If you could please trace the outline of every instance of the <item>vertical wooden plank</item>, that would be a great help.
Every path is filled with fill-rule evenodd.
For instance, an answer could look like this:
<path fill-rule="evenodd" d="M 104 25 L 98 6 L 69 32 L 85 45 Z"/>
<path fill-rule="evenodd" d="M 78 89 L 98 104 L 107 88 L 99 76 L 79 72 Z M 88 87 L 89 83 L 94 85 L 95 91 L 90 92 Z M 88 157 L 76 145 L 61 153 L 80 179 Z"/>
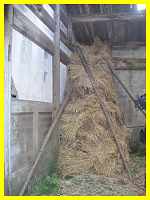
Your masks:
<path fill-rule="evenodd" d="M 86 23 L 84 23 L 83 26 L 89 41 L 92 42 L 90 35 L 90 33 L 88 27 Z M 84 13 L 83 6 L 80 4 L 78 4 L 80 14 L 82 15 Z"/>
<path fill-rule="evenodd" d="M 108 21 L 106 24 L 106 28 L 108 33 L 108 39 L 110 46 L 112 44 L 113 30 L 113 22 L 112 21 Z"/>
<path fill-rule="evenodd" d="M 71 16 L 70 14 L 68 17 L 68 27 L 67 31 L 68 31 L 67 35 L 67 39 L 69 43 L 74 43 L 75 41 L 75 37 L 72 25 Z"/>
<path fill-rule="evenodd" d="M 38 146 L 39 142 L 38 137 L 39 131 L 38 133 L 39 125 L 38 127 L 39 123 L 39 115 L 38 111 L 34 112 L 33 113 L 33 154 L 34 156 L 33 157 L 35 158 L 38 151 Z"/>
<path fill-rule="evenodd" d="M 73 38 L 72 33 L 72 25 L 71 21 L 70 16 L 68 16 L 69 18 L 68 28 L 67 31 L 68 31 L 67 36 L 68 41 L 72 42 L 72 36 Z"/>
<path fill-rule="evenodd" d="M 55 26 L 56 24 L 54 39 L 54 48 L 53 65 L 53 104 L 54 108 L 53 113 L 53 117 L 54 117 L 59 107 L 60 103 L 60 6 L 61 5 L 57 4 L 55 10 Z"/>
<path fill-rule="evenodd" d="M 90 30 L 92 39 L 94 42 L 94 38 L 95 36 L 93 23 L 89 23 Z M 85 6 L 86 13 L 89 15 L 90 15 L 90 8 L 88 4 L 83 5 Z"/>
<path fill-rule="evenodd" d="M 13 17 L 13 8 L 11 5 L 7 5 L 6 7 L 5 5 L 5 59 L 4 78 L 4 113 L 5 113 L 4 117 L 5 123 L 4 122 L 5 137 L 4 135 L 5 143 L 5 194 L 10 195 L 12 194 L 11 179 L 11 158 L 10 153 L 11 149 L 11 139 L 12 135 L 11 130 L 11 73 L 12 63 L 11 59 L 12 33 L 12 28 L 11 28 Z"/>

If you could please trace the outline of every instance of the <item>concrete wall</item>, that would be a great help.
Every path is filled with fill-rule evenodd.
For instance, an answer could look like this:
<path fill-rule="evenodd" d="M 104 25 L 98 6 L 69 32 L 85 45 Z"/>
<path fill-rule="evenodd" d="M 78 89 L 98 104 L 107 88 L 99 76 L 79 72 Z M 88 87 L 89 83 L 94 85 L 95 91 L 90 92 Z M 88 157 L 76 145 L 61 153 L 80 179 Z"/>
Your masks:
<path fill-rule="evenodd" d="M 134 98 L 136 98 L 137 95 L 142 95 L 145 91 L 145 70 L 115 70 L 115 72 L 128 89 Z M 145 119 L 141 113 L 135 109 L 135 107 L 133 103 L 129 98 L 117 81 L 116 82 L 116 83 L 118 94 L 120 105 L 123 112 L 125 116 L 125 120 L 127 125 L 132 126 L 141 125 L 145 124 Z"/>

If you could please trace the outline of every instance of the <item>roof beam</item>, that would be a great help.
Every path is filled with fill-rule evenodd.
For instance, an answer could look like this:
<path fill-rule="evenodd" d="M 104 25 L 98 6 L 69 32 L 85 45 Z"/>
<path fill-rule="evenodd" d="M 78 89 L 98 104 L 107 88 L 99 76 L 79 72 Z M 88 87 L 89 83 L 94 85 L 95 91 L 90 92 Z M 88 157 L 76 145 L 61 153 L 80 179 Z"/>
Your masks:
<path fill-rule="evenodd" d="M 89 30 L 86 24 L 83 24 L 85 32 L 86 32 L 86 34 L 89 39 L 90 41 L 91 39 L 90 35 Z M 78 5 L 80 14 L 82 15 L 83 11 L 83 8 L 80 4 Z"/>
<path fill-rule="evenodd" d="M 130 21 L 145 20 L 145 14 L 137 14 L 133 13 L 135 14 L 125 13 L 119 13 L 115 14 L 109 15 L 104 14 L 94 15 L 80 15 L 72 17 L 72 22 L 75 23 L 80 23 L 97 22 L 114 21 Z"/>
<path fill-rule="evenodd" d="M 128 47 L 130 48 L 118 49 L 112 49 L 112 57 L 115 58 L 123 58 L 138 59 L 145 59 L 146 57 L 145 46 L 140 46 L 142 47 L 133 48 L 135 49 Z"/>
<path fill-rule="evenodd" d="M 94 34 L 95 36 L 94 31 L 94 27 L 92 23 L 89 24 L 89 25 L 91 32 L 92 39 L 94 42 Z M 89 14 L 90 14 L 90 9 L 88 4 L 83 5 L 85 6 L 86 13 Z"/>
<path fill-rule="evenodd" d="M 129 48 L 132 49 L 136 49 L 140 47 L 142 47 L 146 45 L 145 42 L 135 41 L 129 41 L 131 42 L 127 42 L 121 45 L 120 44 L 118 45 L 112 45 L 112 50 L 116 50 L 129 49 Z"/>
<path fill-rule="evenodd" d="M 54 19 L 50 16 L 42 6 L 42 5 L 27 4 L 26 6 L 45 24 L 46 24 L 49 29 L 53 32 L 55 32 L 55 23 Z M 60 24 L 60 38 L 65 45 L 69 48 L 70 48 L 70 45 L 68 43 L 67 38 L 63 32 L 62 29 L 62 24 Z"/>
<path fill-rule="evenodd" d="M 48 26 L 47 29 L 43 29 L 44 23 L 42 27 L 36 25 L 38 24 L 37 21 L 34 25 L 33 20 L 31 22 L 31 16 L 30 18 L 24 15 L 24 13 L 23 13 L 15 7 L 14 8 L 14 14 L 12 27 L 17 31 L 19 32 L 37 45 L 49 53 L 53 55 L 54 55 L 54 41 L 51 40 L 49 32 L 50 30 Z M 70 59 L 69 58 L 69 57 L 61 48 L 60 53 L 61 62 L 65 64 L 68 64 Z M 43 23 L 42 21 L 39 22 Z M 67 44 L 65 43 L 64 43 L 65 45 Z M 49 34 L 46 34 L 47 33 Z"/>

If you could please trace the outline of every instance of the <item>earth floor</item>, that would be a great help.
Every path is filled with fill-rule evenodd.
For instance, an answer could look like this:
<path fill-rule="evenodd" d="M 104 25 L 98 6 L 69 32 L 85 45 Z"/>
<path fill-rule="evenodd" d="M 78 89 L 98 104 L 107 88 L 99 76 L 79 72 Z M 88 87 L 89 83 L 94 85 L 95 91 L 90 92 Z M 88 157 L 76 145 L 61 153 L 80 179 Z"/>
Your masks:
<path fill-rule="evenodd" d="M 144 196 L 145 194 L 145 156 L 139 156 L 135 154 L 133 154 L 132 156 L 131 154 L 130 167 L 130 171 L 133 178 L 132 184 L 127 178 L 124 174 L 118 177 L 109 177 L 99 176 L 92 174 L 85 174 L 72 177 L 65 179 L 60 179 L 60 186 L 59 193 L 56 195 L 67 196 Z"/>

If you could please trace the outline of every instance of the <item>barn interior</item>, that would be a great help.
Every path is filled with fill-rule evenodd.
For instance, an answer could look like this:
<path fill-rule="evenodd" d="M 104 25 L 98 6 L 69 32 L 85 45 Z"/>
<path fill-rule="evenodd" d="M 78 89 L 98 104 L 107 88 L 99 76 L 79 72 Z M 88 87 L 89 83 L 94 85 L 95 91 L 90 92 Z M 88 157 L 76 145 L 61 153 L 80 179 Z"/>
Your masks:
<path fill-rule="evenodd" d="M 14 4 L 5 6 L 5 108 L 5 195 L 50 196 L 142 196 L 146 195 L 145 148 L 146 129 L 145 124 L 145 100 L 146 96 L 145 85 L 146 59 L 146 9 L 144 4 Z"/>

